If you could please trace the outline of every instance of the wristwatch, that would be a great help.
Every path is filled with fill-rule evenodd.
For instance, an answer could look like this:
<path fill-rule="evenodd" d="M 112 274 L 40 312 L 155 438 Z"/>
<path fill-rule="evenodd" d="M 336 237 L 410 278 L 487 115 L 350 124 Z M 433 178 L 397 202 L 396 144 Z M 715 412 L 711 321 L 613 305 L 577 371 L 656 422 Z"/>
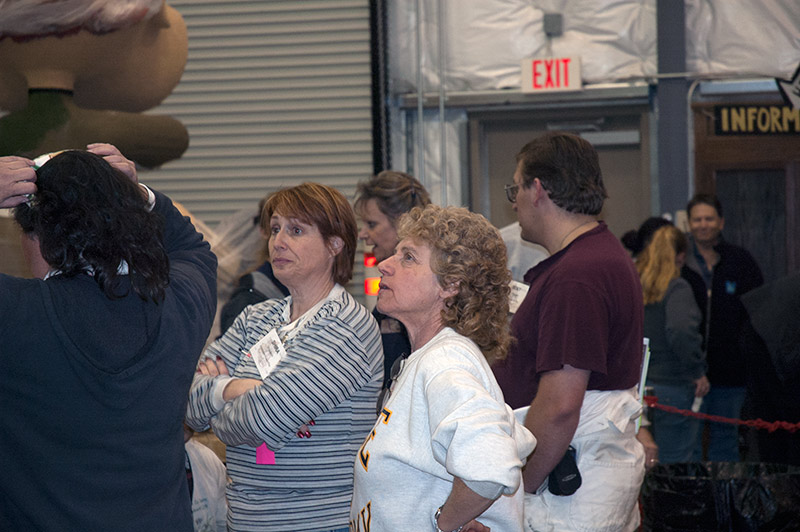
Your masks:
<path fill-rule="evenodd" d="M 447 532 L 442 530 L 441 530 L 438 525 L 438 519 L 442 511 L 443 506 L 440 506 L 436 511 L 434 515 L 433 522 L 435 528 L 435 532 Z M 464 526 L 463 524 L 462 526 L 460 526 L 456 529 L 455 529 L 450 532 L 461 532 Z"/>

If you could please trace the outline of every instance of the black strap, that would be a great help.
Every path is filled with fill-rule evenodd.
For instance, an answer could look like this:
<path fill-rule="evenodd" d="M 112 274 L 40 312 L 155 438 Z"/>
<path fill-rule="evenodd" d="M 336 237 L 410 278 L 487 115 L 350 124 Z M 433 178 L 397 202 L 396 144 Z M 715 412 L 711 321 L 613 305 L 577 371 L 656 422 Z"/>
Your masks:
<path fill-rule="evenodd" d="M 192 500 L 193 494 L 193 477 L 190 458 L 189 457 L 188 452 L 185 451 L 185 466 L 187 481 L 188 486 L 190 495 L 190 501 Z"/>

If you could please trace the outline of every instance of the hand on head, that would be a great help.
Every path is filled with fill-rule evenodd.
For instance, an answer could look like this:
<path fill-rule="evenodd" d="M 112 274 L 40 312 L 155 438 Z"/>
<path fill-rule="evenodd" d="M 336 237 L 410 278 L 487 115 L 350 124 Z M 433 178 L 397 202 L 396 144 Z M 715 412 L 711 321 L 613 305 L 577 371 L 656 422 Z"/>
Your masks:
<path fill-rule="evenodd" d="M 26 158 L 14 156 L 8 156 L 6 157 L 0 157 L 0 208 L 11 208 L 23 203 L 29 199 L 29 195 L 36 192 L 36 173 L 33 167 L 33 161 Z"/>
<path fill-rule="evenodd" d="M 36 192 L 36 172 L 33 167 L 34 162 L 28 158 L 16 156 L 0 157 L 0 208 L 11 208 L 23 203 L 29 199 L 29 195 Z M 87 151 L 103 157 L 111 166 L 121 171 L 135 183 L 139 183 L 135 163 L 123 156 L 115 146 L 105 143 L 94 143 L 87 145 Z"/>
<path fill-rule="evenodd" d="M 86 146 L 88 151 L 96 155 L 101 156 L 113 167 L 120 171 L 131 179 L 134 183 L 138 183 L 138 178 L 135 163 L 123 156 L 119 150 L 113 145 L 105 143 L 93 143 Z"/>

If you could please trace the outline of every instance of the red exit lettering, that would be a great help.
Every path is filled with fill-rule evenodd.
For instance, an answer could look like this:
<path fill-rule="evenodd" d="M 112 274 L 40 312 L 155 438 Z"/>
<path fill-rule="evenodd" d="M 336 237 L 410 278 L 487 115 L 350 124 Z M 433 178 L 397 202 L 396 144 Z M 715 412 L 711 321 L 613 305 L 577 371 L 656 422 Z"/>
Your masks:
<path fill-rule="evenodd" d="M 557 59 L 537 59 L 532 61 L 532 85 L 534 89 L 551 89 L 569 87 L 569 70 L 570 58 L 559 58 Z"/>

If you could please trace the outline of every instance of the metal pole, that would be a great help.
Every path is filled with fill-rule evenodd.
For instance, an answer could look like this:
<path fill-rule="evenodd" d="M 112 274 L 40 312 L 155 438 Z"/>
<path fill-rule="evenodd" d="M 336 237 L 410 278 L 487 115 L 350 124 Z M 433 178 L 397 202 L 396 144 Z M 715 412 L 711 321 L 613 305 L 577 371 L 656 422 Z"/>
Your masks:
<path fill-rule="evenodd" d="M 418 166 L 416 174 L 420 182 L 428 189 L 428 184 L 426 183 L 425 172 L 424 147 L 424 120 L 423 101 L 424 95 L 423 86 L 422 63 L 422 0 L 416 0 L 416 45 L 417 67 L 417 158 Z"/>
<path fill-rule="evenodd" d="M 440 137 L 440 167 L 441 205 L 447 206 L 448 186 L 446 146 L 447 148 L 446 135 L 445 106 L 446 47 L 445 40 L 445 6 L 443 0 L 437 0 L 437 9 L 438 11 L 437 18 L 438 58 L 439 96 L 439 115 Z"/>

